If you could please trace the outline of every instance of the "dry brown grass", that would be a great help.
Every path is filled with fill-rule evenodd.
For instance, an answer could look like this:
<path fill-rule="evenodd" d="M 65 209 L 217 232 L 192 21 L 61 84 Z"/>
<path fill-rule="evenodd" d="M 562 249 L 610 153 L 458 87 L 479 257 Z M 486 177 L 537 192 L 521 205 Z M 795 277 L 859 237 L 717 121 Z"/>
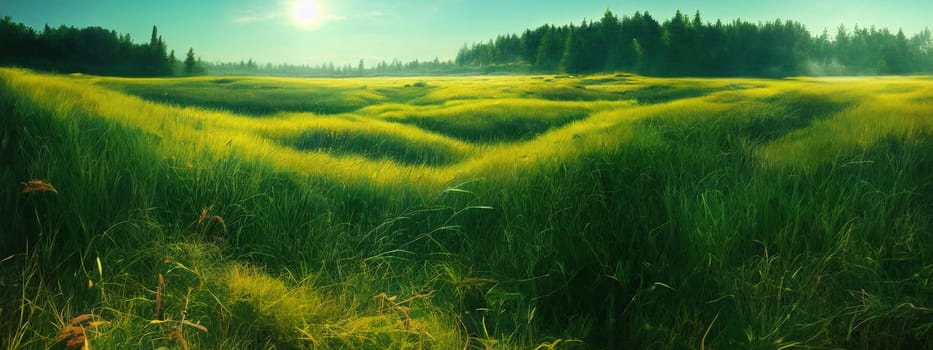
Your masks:
<path fill-rule="evenodd" d="M 58 193 L 57 189 L 53 186 L 45 181 L 39 180 L 30 180 L 21 184 L 23 185 L 22 193 L 43 192 L 49 192 Z"/>

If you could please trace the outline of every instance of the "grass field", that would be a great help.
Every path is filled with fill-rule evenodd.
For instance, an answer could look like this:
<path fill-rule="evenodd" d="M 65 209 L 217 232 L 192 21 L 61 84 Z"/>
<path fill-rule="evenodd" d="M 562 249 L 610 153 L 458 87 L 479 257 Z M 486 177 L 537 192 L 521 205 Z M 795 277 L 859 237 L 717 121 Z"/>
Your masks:
<path fill-rule="evenodd" d="M 135 79 L 49 75 L 0 68 L 0 349 L 80 348 L 115 349 L 595 349 L 689 348 L 698 349 L 889 348 L 933 349 L 933 84 L 929 77 L 754 79 L 662 79 L 627 75 L 310 79 L 210 77 L 175 79 Z"/>

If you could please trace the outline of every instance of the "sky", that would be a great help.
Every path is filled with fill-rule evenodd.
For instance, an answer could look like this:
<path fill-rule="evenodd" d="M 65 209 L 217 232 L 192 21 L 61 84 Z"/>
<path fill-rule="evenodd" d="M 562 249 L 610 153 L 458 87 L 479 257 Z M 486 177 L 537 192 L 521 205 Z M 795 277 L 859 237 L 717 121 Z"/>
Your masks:
<path fill-rule="evenodd" d="M 851 30 L 855 25 L 902 30 L 909 36 L 933 25 L 933 0 L 560 0 L 394 0 L 172 0 L 150 1 L 106 0 L 0 0 L 0 16 L 10 16 L 14 20 L 41 30 L 47 24 L 51 26 L 65 25 L 78 27 L 99 26 L 129 34 L 138 43 L 148 42 L 153 24 L 157 26 L 167 45 L 181 58 L 190 47 L 206 62 L 252 60 L 263 64 L 267 62 L 316 65 L 329 62 L 339 65 L 357 64 L 362 58 L 368 67 L 381 61 L 453 59 L 463 44 L 489 40 L 500 34 L 518 33 L 547 24 L 579 24 L 584 20 L 599 20 L 607 8 L 619 16 L 645 10 L 660 21 L 670 18 L 678 9 L 691 15 L 698 10 L 705 21 L 742 19 L 754 22 L 789 18 L 802 23 L 815 35 L 827 28 L 832 35 L 841 23 Z"/>

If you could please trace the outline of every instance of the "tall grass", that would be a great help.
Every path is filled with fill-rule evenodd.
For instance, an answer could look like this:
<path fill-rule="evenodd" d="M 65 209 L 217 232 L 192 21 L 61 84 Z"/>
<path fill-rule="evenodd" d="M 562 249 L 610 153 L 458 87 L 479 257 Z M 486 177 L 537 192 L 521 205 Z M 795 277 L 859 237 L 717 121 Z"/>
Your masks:
<path fill-rule="evenodd" d="M 222 85 L 267 86 L 259 100 L 313 88 L 337 104 L 358 106 L 326 116 L 283 105 L 272 106 L 264 118 L 215 111 L 227 102 L 209 79 L 133 80 L 42 75 L 20 70 L 0 70 L 2 211 L 4 215 L 0 267 L 0 334 L 5 348 L 51 347 L 74 316 L 91 313 L 98 324 L 82 323 L 90 344 L 99 348 L 180 347 L 182 342 L 193 348 L 929 348 L 933 323 L 933 254 L 927 233 L 933 231 L 933 157 L 931 81 L 911 78 L 751 80 L 661 79 L 630 76 L 426 78 L 416 87 L 404 79 L 225 79 Z M 159 89 L 198 100 L 190 103 L 159 104 L 111 90 Z M 21 183 L 41 179 L 59 191 L 21 193 Z M 159 307 L 165 319 L 154 322 Z"/>
<path fill-rule="evenodd" d="M 295 80 L 281 79 L 274 80 L 264 79 L 247 80 L 242 79 L 209 78 L 205 77 L 188 79 L 182 83 L 174 79 L 126 79 L 112 78 L 99 82 L 101 86 L 125 92 L 155 102 L 184 106 L 218 109 L 236 113 L 257 116 L 270 115 L 285 111 L 290 112 L 311 112 L 319 114 L 334 114 L 352 111 L 367 105 L 385 100 L 384 96 L 363 86 L 345 86 L 338 88 L 321 89 L 312 85 L 296 83 Z"/>

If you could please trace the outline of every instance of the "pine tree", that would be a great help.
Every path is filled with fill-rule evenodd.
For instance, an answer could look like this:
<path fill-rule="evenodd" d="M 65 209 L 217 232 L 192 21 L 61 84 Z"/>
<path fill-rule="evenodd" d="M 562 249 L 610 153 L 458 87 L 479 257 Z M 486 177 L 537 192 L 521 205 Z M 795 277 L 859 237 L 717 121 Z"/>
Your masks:
<path fill-rule="evenodd" d="M 545 71 L 553 71 L 558 68 L 564 51 L 564 45 L 566 38 L 560 33 L 559 28 L 553 27 L 548 27 L 545 31 L 537 51 L 537 58 L 535 64 L 535 68 Z"/>
<path fill-rule="evenodd" d="M 159 43 L 159 38 L 158 34 L 157 27 L 154 25 L 152 29 L 151 39 L 150 40 L 150 44 L 148 44 L 152 47 L 157 47 Z"/>
<path fill-rule="evenodd" d="M 194 52 L 193 48 L 189 48 L 186 58 L 184 62 L 184 69 L 186 75 L 191 75 L 195 74 L 197 61 L 196 61 Z"/>
<path fill-rule="evenodd" d="M 157 76 L 166 75 L 171 75 L 173 67 L 167 54 L 167 47 L 159 34 L 156 26 L 153 26 L 150 40 L 146 54 L 144 59 L 144 63 L 149 74 Z"/>
<path fill-rule="evenodd" d="M 644 50 L 637 38 L 632 38 L 631 45 L 631 50 L 633 53 L 633 64 L 632 69 L 636 71 L 640 71 L 643 69 L 644 61 Z"/>
<path fill-rule="evenodd" d="M 577 34 L 577 28 L 571 27 L 565 39 L 564 51 L 561 57 L 559 65 L 559 69 L 564 72 L 571 73 L 580 73 L 585 70 L 583 66 L 585 64 L 583 55 L 584 53 L 583 35 Z M 581 27 L 580 32 L 584 29 Z"/>
<path fill-rule="evenodd" d="M 175 68 L 177 64 L 177 59 L 175 55 L 175 51 L 173 50 L 172 49 L 168 57 L 169 71 L 170 76 L 175 74 Z"/>

